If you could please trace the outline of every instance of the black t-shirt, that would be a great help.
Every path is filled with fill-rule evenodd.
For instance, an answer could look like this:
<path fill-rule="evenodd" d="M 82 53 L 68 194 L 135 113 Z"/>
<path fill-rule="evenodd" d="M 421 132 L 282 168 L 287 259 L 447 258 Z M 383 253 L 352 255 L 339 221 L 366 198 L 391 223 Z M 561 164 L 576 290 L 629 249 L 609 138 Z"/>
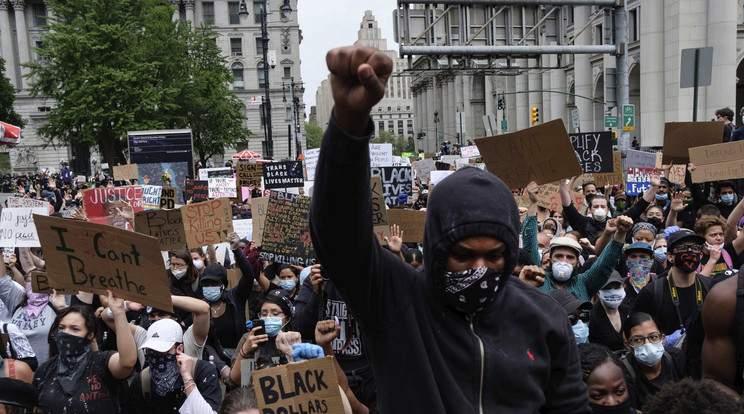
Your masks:
<path fill-rule="evenodd" d="M 672 300 L 670 288 L 666 277 L 660 277 L 646 285 L 638 294 L 632 309 L 631 313 L 640 312 L 644 312 L 653 315 L 658 321 L 661 332 L 668 335 L 680 329 L 680 316 L 684 324 L 688 319 L 698 308 L 696 297 L 696 284 L 684 288 L 676 287 L 679 297 L 679 316 Z M 709 288 L 710 279 L 703 276 L 696 276 L 696 279 L 700 281 L 703 299 L 706 295 Z M 660 305 L 658 303 L 659 298 L 655 298 L 655 290 L 654 286 L 661 283 L 663 287 L 663 294 Z"/>
<path fill-rule="evenodd" d="M 232 306 L 228 306 L 225 302 L 226 309 L 223 315 L 217 318 L 212 318 L 214 325 L 214 332 L 216 332 L 216 337 L 219 341 L 221 346 L 224 348 L 235 348 L 242 335 L 242 332 L 235 332 L 235 326 L 234 319 L 237 317 Z"/>
<path fill-rule="evenodd" d="M 661 362 L 662 366 L 660 374 L 652 380 L 648 380 L 642 372 L 638 362 L 629 353 L 624 357 L 628 360 L 635 373 L 635 382 L 624 363 L 622 367 L 630 394 L 635 401 L 634 407 L 642 407 L 645 403 L 646 399 L 658 392 L 661 387 L 667 384 L 679 381 L 686 376 L 686 367 L 685 354 L 678 348 L 664 346 L 665 352 L 671 356 L 672 363 L 670 364 L 667 356 L 662 356 Z"/>
<path fill-rule="evenodd" d="M 156 394 L 154 390 L 154 383 L 151 377 L 151 388 L 148 400 L 142 395 L 141 373 L 135 377 L 130 386 L 129 413 L 137 413 L 178 414 L 180 408 L 186 400 L 186 396 L 183 382 L 180 375 L 175 384 L 173 390 L 162 397 Z M 194 378 L 196 386 L 204 400 L 217 412 L 222 398 L 222 393 L 217 372 L 214 366 L 206 361 L 199 360 L 194 371 Z"/>
<path fill-rule="evenodd" d="M 85 374 L 72 395 L 66 394 L 57 379 L 57 372 L 59 356 L 55 356 L 47 361 L 35 372 L 33 384 L 39 391 L 39 405 L 43 413 L 58 413 L 73 414 L 102 413 L 113 414 L 121 412 L 118 396 L 118 390 L 125 380 L 119 380 L 113 377 L 108 369 L 108 361 L 115 351 L 93 351 L 86 369 Z"/>
<path fill-rule="evenodd" d="M 725 271 L 731 267 L 726 263 L 723 250 L 712 272 L 711 273 L 711 277 L 719 276 Z M 730 258 L 733 267 L 733 265 L 737 258 L 736 252 L 734 248 L 732 243 L 726 243 L 723 248 L 728 254 Z M 698 271 L 701 271 L 703 269 L 710 259 L 710 254 L 703 254 L 700 267 L 699 267 Z"/>
<path fill-rule="evenodd" d="M 590 313 L 589 326 L 589 342 L 596 343 L 606 346 L 613 351 L 624 350 L 623 342 L 622 325 L 628 315 L 627 309 L 619 308 L 618 311 L 620 315 L 621 323 L 621 327 L 620 331 L 616 331 L 608 317 L 606 312 L 602 304 L 598 302 L 594 306 Z"/>

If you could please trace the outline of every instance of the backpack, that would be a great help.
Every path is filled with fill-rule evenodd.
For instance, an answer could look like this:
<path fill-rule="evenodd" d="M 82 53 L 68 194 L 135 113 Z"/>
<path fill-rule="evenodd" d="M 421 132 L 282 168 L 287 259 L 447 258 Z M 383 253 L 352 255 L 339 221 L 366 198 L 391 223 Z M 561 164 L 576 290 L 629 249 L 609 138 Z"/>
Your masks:
<path fill-rule="evenodd" d="M 2 349 L 0 349 L 0 357 L 4 358 L 13 359 L 17 359 L 17 354 L 14 348 L 11 340 L 10 335 L 7 329 L 9 323 L 4 323 L 0 332 L 3 335 L 2 340 L 0 340 L 0 344 Z"/>
<path fill-rule="evenodd" d="M 151 376 L 149 372 L 149 366 L 141 370 L 140 376 L 141 388 L 142 394 L 145 400 L 149 402 L 151 399 Z M 196 367 L 199 361 L 198 359 L 192 366 L 191 372 L 191 376 L 196 384 L 195 371 Z"/>
<path fill-rule="evenodd" d="M 729 269 L 733 269 L 733 262 L 731 257 L 729 253 L 724 249 L 722 249 L 721 252 L 724 259 L 724 261 L 727 265 Z M 696 271 L 697 273 L 701 272 L 703 267 L 702 263 L 701 263 Z"/>

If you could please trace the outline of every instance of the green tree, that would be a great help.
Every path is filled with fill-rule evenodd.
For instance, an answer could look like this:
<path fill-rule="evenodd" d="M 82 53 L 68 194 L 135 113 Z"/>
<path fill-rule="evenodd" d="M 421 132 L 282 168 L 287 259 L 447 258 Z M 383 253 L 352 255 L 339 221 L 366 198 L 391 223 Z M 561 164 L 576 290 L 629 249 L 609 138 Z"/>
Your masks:
<path fill-rule="evenodd" d="M 305 126 L 307 145 L 307 149 L 315 148 L 319 148 L 321 143 L 322 139 L 323 132 L 321 127 L 314 122 L 305 122 Z"/>
<path fill-rule="evenodd" d="M 415 148 L 414 142 L 400 135 L 396 136 L 392 133 L 384 130 L 379 132 L 379 136 L 372 138 L 371 143 L 389 143 L 393 144 L 392 149 L 393 155 L 400 156 L 404 152 L 413 152 Z"/>
<path fill-rule="evenodd" d="M 0 56 L 0 121 L 1 121 L 23 128 L 25 123 L 20 115 L 14 111 L 13 104 L 15 100 L 15 89 L 8 78 L 4 75 L 5 69 L 5 60 Z"/>

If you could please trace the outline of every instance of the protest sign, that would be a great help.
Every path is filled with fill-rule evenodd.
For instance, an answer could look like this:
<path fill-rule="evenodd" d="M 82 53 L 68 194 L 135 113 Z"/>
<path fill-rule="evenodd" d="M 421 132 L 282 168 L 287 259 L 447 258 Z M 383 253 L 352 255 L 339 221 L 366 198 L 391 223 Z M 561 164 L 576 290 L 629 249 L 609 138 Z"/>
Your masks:
<path fill-rule="evenodd" d="M 219 177 L 230 178 L 235 177 L 232 168 L 228 167 L 218 167 L 216 168 L 203 168 L 199 169 L 199 180 L 206 180 L 209 178 L 215 178 Z"/>
<path fill-rule="evenodd" d="M 229 200 L 225 198 L 222 198 L 198 203 L 186 205 L 180 208 L 186 235 L 186 243 L 188 248 L 193 248 L 227 241 L 227 235 L 233 231 L 232 222 L 232 210 Z"/>
<path fill-rule="evenodd" d="M 317 358 L 278 366 L 271 368 L 256 370 L 252 372 L 253 384 L 262 414 L 301 413 L 319 412 L 334 413 L 344 413 L 332 355 L 321 358 Z"/>
<path fill-rule="evenodd" d="M 288 161 L 286 162 L 267 163 L 263 165 L 263 169 L 264 187 L 267 189 L 297 187 L 304 187 L 304 178 L 302 161 Z"/>
<path fill-rule="evenodd" d="M 431 159 L 424 159 L 413 163 L 413 167 L 416 173 L 416 177 L 422 182 L 420 183 L 426 183 L 430 176 L 430 172 L 436 170 L 435 160 Z"/>
<path fill-rule="evenodd" d="M 208 178 L 209 199 L 210 198 L 214 199 L 219 198 L 237 198 L 236 179 L 234 178 L 228 178 L 218 177 L 216 178 Z"/>
<path fill-rule="evenodd" d="M 304 196 L 283 192 L 272 191 L 269 197 L 268 210 L 263 231 L 260 259 L 287 264 L 298 265 L 303 267 L 315 264 L 316 258 L 310 234 L 308 218 L 311 198 Z"/>
<path fill-rule="evenodd" d="M 128 181 L 134 179 L 139 179 L 139 176 L 137 164 L 127 164 L 125 165 L 119 165 L 113 167 L 113 171 L 114 179 L 118 181 Z"/>
<path fill-rule="evenodd" d="M 171 311 L 170 285 L 156 238 L 110 226 L 75 220 L 34 215 L 34 219 L 44 253 L 48 277 L 53 281 L 52 286 L 67 289 L 106 295 L 106 290 L 110 288 L 116 297 Z"/>
<path fill-rule="evenodd" d="M 426 215 L 425 211 L 406 209 L 390 209 L 388 212 L 388 221 L 390 225 L 398 225 L 403 233 L 403 242 L 423 242 L 423 235 Z"/>
<path fill-rule="evenodd" d="M 670 165 L 671 163 L 680 164 L 685 164 L 689 162 L 689 148 L 692 148 L 720 143 L 723 135 L 723 122 L 669 122 L 665 124 L 663 150 L 663 165 Z"/>
<path fill-rule="evenodd" d="M 676 165 L 672 164 L 664 169 L 664 176 L 669 179 L 672 184 L 676 184 L 684 186 L 685 175 L 687 169 L 686 165 Z M 721 168 L 717 166 L 714 166 L 715 171 Z M 711 181 L 706 179 L 705 181 Z"/>
<path fill-rule="evenodd" d="M 48 208 L 5 208 L 0 211 L 0 247 L 39 247 L 41 246 L 34 222 L 34 215 L 40 215 L 47 216 L 49 212 Z"/>
<path fill-rule="evenodd" d="M 627 169 L 627 178 L 626 195 L 639 195 L 644 193 L 650 186 L 650 175 L 654 168 L 645 168 L 631 167 Z M 662 171 L 661 175 L 664 176 L 664 172 Z"/>
<path fill-rule="evenodd" d="M 601 131 L 597 132 L 593 132 L 574 134 L 569 135 L 570 140 L 581 165 L 582 170 L 586 173 L 607 173 L 612 172 L 612 133 L 609 131 Z"/>
<path fill-rule="evenodd" d="M 429 184 L 432 185 L 436 185 L 442 181 L 445 178 L 450 175 L 454 173 L 454 171 L 448 170 L 446 171 L 432 171 L 430 174 L 430 179 Z"/>
<path fill-rule="evenodd" d="M 156 237 L 161 251 L 180 249 L 184 249 L 186 245 L 186 241 L 184 225 L 180 209 L 168 210 L 164 209 L 162 210 L 148 210 L 136 213 L 135 218 L 135 231 L 151 236 Z"/>
<path fill-rule="evenodd" d="M 251 207 L 253 227 L 253 233 L 252 238 L 255 244 L 260 247 L 262 243 L 262 236 L 264 231 L 266 216 L 267 217 L 269 197 L 261 197 L 252 199 Z"/>
<path fill-rule="evenodd" d="M 388 143 L 381 143 L 379 144 L 369 144 L 370 162 L 370 167 L 375 167 L 392 166 L 392 144 Z"/>
<path fill-rule="evenodd" d="M 387 210 L 385 204 L 385 200 L 381 177 L 377 176 L 372 176 L 370 182 L 372 200 L 372 204 L 373 226 L 384 225 L 388 224 Z"/>
<path fill-rule="evenodd" d="M 479 153 L 478 148 L 475 144 L 471 146 L 466 146 L 461 148 L 461 156 L 464 158 L 479 157 L 480 155 L 480 151 Z"/>
<path fill-rule="evenodd" d="M 320 148 L 314 149 L 307 149 L 304 153 L 305 159 L 304 159 L 307 178 L 308 181 L 315 181 L 315 172 L 320 153 Z"/>
<path fill-rule="evenodd" d="M 614 151 L 613 154 L 613 172 L 607 173 L 600 173 L 594 174 L 594 182 L 597 187 L 603 187 L 607 185 L 623 184 L 625 181 L 623 173 L 622 155 L 620 151 Z"/>
<path fill-rule="evenodd" d="M 452 169 L 452 167 L 450 164 L 443 162 L 439 161 L 435 161 L 436 172 L 437 171 L 448 171 Z"/>
<path fill-rule="evenodd" d="M 461 156 L 457 155 L 443 155 L 441 156 L 440 157 L 440 162 L 445 163 L 451 165 L 455 165 L 456 160 L 458 160 L 462 158 Z"/>
<path fill-rule="evenodd" d="M 237 165 L 237 183 L 240 187 L 253 185 L 256 186 L 261 186 L 261 179 L 263 175 L 263 164 L 257 163 L 239 162 Z"/>
<path fill-rule="evenodd" d="M 657 153 L 628 149 L 626 155 L 626 167 L 651 168 L 655 168 L 656 166 Z"/>
<path fill-rule="evenodd" d="M 177 187 L 163 186 L 162 189 L 160 204 L 160 209 L 171 209 L 175 208 L 177 199 L 177 194 L 178 190 Z"/>
<path fill-rule="evenodd" d="M 538 206 L 562 213 L 563 206 L 559 191 L 559 186 L 551 183 L 539 186 L 538 191 L 536 195 L 538 199 Z M 576 208 L 579 210 L 585 201 L 585 198 L 582 192 L 578 191 L 569 190 L 571 200 Z"/>
<path fill-rule="evenodd" d="M 744 178 L 744 141 L 736 141 L 734 142 L 697 147 L 689 149 L 690 162 L 695 165 L 696 169 L 690 172 L 694 183 L 723 180 L 728 180 L 740 178 Z"/>
<path fill-rule="evenodd" d="M 146 185 L 142 185 L 143 195 L 143 206 L 145 210 L 159 209 L 160 207 L 162 190 L 162 186 Z"/>
<path fill-rule="evenodd" d="M 381 179 L 383 192 L 385 199 L 385 203 L 389 206 L 396 206 L 398 203 L 398 198 L 399 194 L 411 194 L 413 181 L 412 176 L 412 167 L 394 167 L 371 167 L 371 176 L 379 176 Z"/>
<path fill-rule="evenodd" d="M 542 184 L 582 174 L 581 168 L 569 138 L 562 120 L 557 119 L 537 126 L 512 133 L 476 139 L 475 142 L 489 171 L 497 176 L 510 188 L 522 188 L 532 181 Z"/>
<path fill-rule="evenodd" d="M 29 273 L 32 292 L 44 294 L 53 294 L 55 289 L 58 294 L 73 295 L 78 294 L 77 290 L 72 291 L 68 288 L 66 289 L 60 286 L 55 286 L 54 283 L 45 271 L 33 271 Z"/>
<path fill-rule="evenodd" d="M 14 253 L 14 248 L 10 247 L 5 247 L 2 249 L 3 255 L 3 259 L 4 263 L 9 263 L 11 257 Z"/>
<path fill-rule="evenodd" d="M 120 228 L 128 230 L 133 230 L 134 218 L 135 213 L 144 210 L 143 203 L 143 191 L 141 186 L 122 186 L 124 187 L 102 188 L 96 188 L 84 190 L 83 195 L 83 206 L 87 217 L 90 222 L 102 224 L 108 224 Z"/>
<path fill-rule="evenodd" d="M 232 221 L 233 225 L 233 229 L 238 235 L 242 239 L 246 239 L 250 241 L 252 239 L 253 227 L 253 223 L 252 219 L 237 219 Z"/>
<path fill-rule="evenodd" d="M 195 203 L 205 201 L 209 199 L 208 181 L 204 180 L 194 180 L 186 179 L 184 185 L 184 189 L 185 197 L 184 195 L 186 201 L 191 200 Z"/>
<path fill-rule="evenodd" d="M 46 201 L 28 198 L 16 197 L 7 197 L 7 208 L 45 208 L 48 212 L 50 204 Z"/>

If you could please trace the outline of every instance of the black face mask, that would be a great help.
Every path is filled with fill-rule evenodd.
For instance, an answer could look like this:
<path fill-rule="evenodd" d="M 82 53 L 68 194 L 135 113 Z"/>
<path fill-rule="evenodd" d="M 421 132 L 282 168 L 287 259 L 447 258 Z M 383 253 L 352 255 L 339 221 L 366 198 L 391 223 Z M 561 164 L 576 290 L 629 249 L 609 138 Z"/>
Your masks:
<path fill-rule="evenodd" d="M 660 218 L 654 217 L 648 219 L 647 222 L 655 226 L 657 230 L 657 233 L 662 227 L 662 221 Z"/>
<path fill-rule="evenodd" d="M 72 394 L 77 386 L 86 370 L 91 352 L 90 342 L 87 338 L 71 335 L 64 332 L 57 332 L 55 335 L 55 344 L 59 353 L 59 358 L 57 372 L 57 378 L 64 391 L 68 394 Z"/>
<path fill-rule="evenodd" d="M 146 361 L 150 369 L 151 377 L 155 385 L 155 390 L 156 394 L 162 397 L 175 389 L 175 385 L 180 375 L 178 364 L 176 358 L 176 354 L 151 352 L 147 352 Z"/>
<path fill-rule="evenodd" d="M 699 267 L 702 257 L 702 253 L 695 253 L 690 251 L 681 252 L 675 253 L 674 266 L 686 273 L 690 273 L 694 271 Z"/>
<path fill-rule="evenodd" d="M 483 267 L 479 267 L 460 272 L 446 272 L 444 276 L 444 285 L 443 296 L 445 304 L 461 312 L 469 314 L 475 313 L 484 309 L 494 298 L 498 289 L 498 283 L 503 273 L 491 268 Z"/>
<path fill-rule="evenodd" d="M 630 406 L 630 400 L 629 396 L 626 400 L 619 404 L 611 406 L 607 405 L 602 405 L 594 403 L 589 403 L 590 408 L 591 406 L 593 414 L 628 414 Z"/>

